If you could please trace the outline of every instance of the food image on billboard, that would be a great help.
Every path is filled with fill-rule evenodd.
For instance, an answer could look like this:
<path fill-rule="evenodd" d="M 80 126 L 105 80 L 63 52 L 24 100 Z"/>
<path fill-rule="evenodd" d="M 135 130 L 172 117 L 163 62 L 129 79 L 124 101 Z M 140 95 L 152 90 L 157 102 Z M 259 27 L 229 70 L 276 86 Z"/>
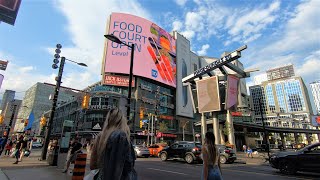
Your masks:
<path fill-rule="evenodd" d="M 12 25 L 14 25 L 16 18 L 21 2 L 21 0 L 0 0 L 0 21 L 2 21 Z"/>
<path fill-rule="evenodd" d="M 132 15 L 120 13 L 112 13 L 109 23 L 109 34 L 113 34 L 125 43 L 130 45 L 135 44 L 133 64 L 133 74 L 155 80 L 176 88 L 176 41 L 170 34 L 155 24 L 143 18 Z M 109 40 L 108 39 L 105 58 L 105 65 L 104 69 L 105 73 L 114 73 L 129 74 L 131 48 L 122 44 L 118 44 Z"/>
<path fill-rule="evenodd" d="M 221 110 L 220 99 L 219 91 L 218 76 L 212 76 L 212 77 L 202 80 L 196 81 L 197 94 L 198 102 L 198 107 L 199 113 L 210 112 L 215 111 L 219 111 Z"/>

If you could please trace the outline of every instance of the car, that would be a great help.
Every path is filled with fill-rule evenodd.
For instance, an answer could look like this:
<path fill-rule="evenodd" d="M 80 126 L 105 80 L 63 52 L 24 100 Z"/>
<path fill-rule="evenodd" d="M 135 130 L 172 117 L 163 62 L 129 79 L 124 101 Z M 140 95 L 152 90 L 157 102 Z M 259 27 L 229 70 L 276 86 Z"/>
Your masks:
<path fill-rule="evenodd" d="M 159 157 L 159 155 L 160 151 L 166 147 L 167 147 L 167 144 L 161 143 L 157 143 L 159 144 L 155 144 L 148 147 L 149 151 L 151 156 Z"/>
<path fill-rule="evenodd" d="M 32 142 L 32 148 L 41 148 L 42 146 L 43 145 L 39 142 Z"/>
<path fill-rule="evenodd" d="M 315 172 L 319 172 L 320 162 L 320 143 L 316 143 L 311 145 L 310 145 L 296 151 L 284 151 L 273 154 L 270 157 L 270 166 L 276 169 L 279 169 L 281 173 L 288 174 L 294 174 L 298 171 Z"/>
<path fill-rule="evenodd" d="M 134 147 L 133 145 L 136 157 L 144 157 L 148 158 L 150 155 L 149 149 L 146 147 L 142 145 L 134 145 Z"/>
<path fill-rule="evenodd" d="M 191 141 L 179 141 L 181 142 L 176 142 L 174 143 L 170 146 L 166 147 L 160 151 L 159 156 L 162 161 L 165 161 L 169 159 L 177 159 L 175 158 L 183 159 L 189 164 L 191 164 L 197 161 L 201 161 L 200 155 L 201 153 L 201 143 L 199 143 Z"/>
<path fill-rule="evenodd" d="M 227 147 L 224 145 L 216 145 L 216 146 L 218 150 L 220 155 L 219 160 L 221 164 L 232 163 L 237 159 L 237 157 L 233 149 L 229 147 Z"/>

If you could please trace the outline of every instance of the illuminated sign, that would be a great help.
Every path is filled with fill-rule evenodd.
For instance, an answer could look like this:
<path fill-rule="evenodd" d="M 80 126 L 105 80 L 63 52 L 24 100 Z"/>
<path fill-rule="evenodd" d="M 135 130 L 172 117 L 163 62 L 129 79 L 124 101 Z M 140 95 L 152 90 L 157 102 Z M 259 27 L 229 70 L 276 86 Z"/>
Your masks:
<path fill-rule="evenodd" d="M 125 76 L 113 75 L 105 75 L 104 84 L 109 85 L 119 86 L 123 86 L 128 87 L 129 85 L 129 77 Z M 132 87 L 134 87 L 135 83 L 134 78 L 132 80 Z"/>

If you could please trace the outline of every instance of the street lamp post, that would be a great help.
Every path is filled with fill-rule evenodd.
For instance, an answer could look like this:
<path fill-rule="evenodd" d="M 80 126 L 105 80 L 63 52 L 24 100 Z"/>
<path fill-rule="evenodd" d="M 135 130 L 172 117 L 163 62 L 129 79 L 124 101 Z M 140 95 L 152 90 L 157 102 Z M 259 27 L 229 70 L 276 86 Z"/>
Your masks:
<path fill-rule="evenodd" d="M 53 70 L 54 69 L 58 68 L 57 64 L 59 63 L 59 58 L 61 59 L 58 75 L 56 78 L 56 84 L 54 92 L 53 103 L 50 114 L 49 120 L 47 125 L 47 129 L 45 137 L 45 142 L 42 151 L 41 160 L 46 160 L 47 151 L 50 139 L 51 131 L 51 127 L 53 120 L 56 107 L 59 93 L 60 87 L 62 82 L 61 81 L 64 67 L 65 61 L 66 60 L 78 64 L 78 65 L 87 67 L 87 65 L 83 63 L 79 63 L 65 58 L 66 57 L 60 57 L 61 50 L 60 49 L 62 48 L 61 44 L 57 44 L 56 47 L 57 49 L 55 50 L 56 54 L 54 55 L 55 59 L 53 60 L 54 64 L 52 66 Z"/>
<path fill-rule="evenodd" d="M 261 117 L 262 124 L 263 126 L 264 134 L 266 142 L 266 147 L 268 155 L 268 159 L 270 159 L 270 152 L 269 147 L 270 149 L 269 145 L 268 136 L 267 132 L 268 133 L 265 128 L 264 118 L 263 115 L 262 104 L 262 100 L 263 99 L 259 98 L 259 106 Z"/>
<path fill-rule="evenodd" d="M 131 48 L 130 66 L 129 79 L 128 96 L 128 101 L 127 99 L 128 104 L 127 109 L 127 116 L 128 120 L 130 120 L 130 116 L 131 100 L 132 84 L 133 72 L 133 68 L 134 50 L 134 46 L 136 45 L 132 44 L 130 45 L 123 42 L 117 37 L 112 34 L 107 34 L 109 35 L 104 35 L 107 39 L 118 44 L 122 44 L 130 48 Z M 132 130 L 134 134 L 135 132 L 135 116 L 133 119 L 133 125 Z M 135 111 L 134 112 L 135 114 Z"/>

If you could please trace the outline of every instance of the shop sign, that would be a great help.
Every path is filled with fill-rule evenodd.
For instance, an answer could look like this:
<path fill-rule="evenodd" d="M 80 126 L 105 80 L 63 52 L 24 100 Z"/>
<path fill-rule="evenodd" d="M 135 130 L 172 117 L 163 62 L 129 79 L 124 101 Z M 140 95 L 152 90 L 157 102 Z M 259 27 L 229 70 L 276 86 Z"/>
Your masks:
<path fill-rule="evenodd" d="M 89 108 L 87 109 L 94 110 L 109 110 L 113 108 L 116 108 L 116 106 L 112 105 L 89 105 Z"/>
<path fill-rule="evenodd" d="M 93 93 L 102 92 L 110 92 L 119 94 L 123 94 L 123 90 L 121 88 L 114 86 L 96 86 L 96 88 L 95 86 L 91 92 Z"/>
<path fill-rule="evenodd" d="M 92 130 L 102 130 L 100 123 L 96 123 L 92 128 Z"/>
<path fill-rule="evenodd" d="M 112 75 L 105 75 L 104 84 L 108 85 L 119 86 L 123 86 L 128 87 L 129 85 L 129 78 L 128 76 Z M 135 82 L 133 77 L 132 82 L 132 87 L 134 87 Z"/>
<path fill-rule="evenodd" d="M 174 134 L 167 134 L 160 132 L 158 133 L 157 134 L 157 138 L 166 137 L 172 138 L 176 138 L 178 136 Z"/>
<path fill-rule="evenodd" d="M 150 99 L 145 97 L 141 97 L 141 100 L 146 103 L 151 104 L 155 104 L 156 100 Z"/>
<path fill-rule="evenodd" d="M 173 116 L 161 115 L 158 117 L 161 119 L 170 120 L 174 120 L 174 117 Z"/>
<path fill-rule="evenodd" d="M 141 89 L 146 90 L 152 92 L 152 88 L 149 86 L 141 83 Z"/>
<path fill-rule="evenodd" d="M 242 112 L 231 112 L 231 115 L 234 116 L 242 116 Z"/>

